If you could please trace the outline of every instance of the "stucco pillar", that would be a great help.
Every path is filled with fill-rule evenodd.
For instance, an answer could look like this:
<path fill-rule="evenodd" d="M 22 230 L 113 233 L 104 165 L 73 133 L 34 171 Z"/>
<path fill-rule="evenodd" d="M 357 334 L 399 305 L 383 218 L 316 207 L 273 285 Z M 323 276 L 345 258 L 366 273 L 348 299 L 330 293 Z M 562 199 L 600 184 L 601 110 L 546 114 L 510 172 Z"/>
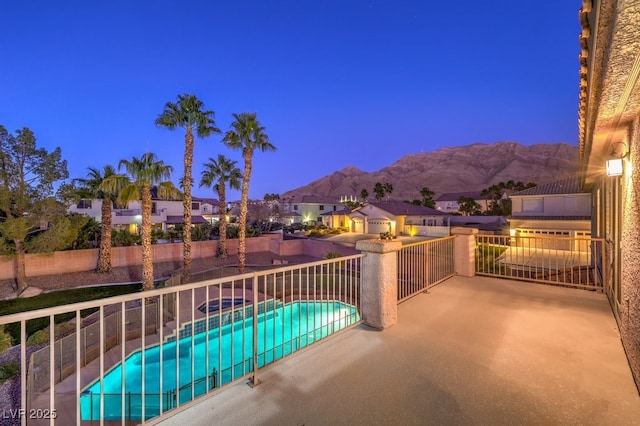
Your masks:
<path fill-rule="evenodd" d="M 451 229 L 451 235 L 455 236 L 454 245 L 454 270 L 457 275 L 468 277 L 475 277 L 475 256 L 476 234 L 478 234 L 478 229 L 472 228 L 455 227 Z"/>
<path fill-rule="evenodd" d="M 356 243 L 356 249 L 362 251 L 365 255 L 362 262 L 361 293 L 362 316 L 365 323 L 373 328 L 382 329 L 392 326 L 397 322 L 397 309 L 398 299 L 397 284 L 398 280 L 397 271 L 397 252 L 402 247 L 402 243 L 398 241 L 372 240 L 361 240 Z"/>

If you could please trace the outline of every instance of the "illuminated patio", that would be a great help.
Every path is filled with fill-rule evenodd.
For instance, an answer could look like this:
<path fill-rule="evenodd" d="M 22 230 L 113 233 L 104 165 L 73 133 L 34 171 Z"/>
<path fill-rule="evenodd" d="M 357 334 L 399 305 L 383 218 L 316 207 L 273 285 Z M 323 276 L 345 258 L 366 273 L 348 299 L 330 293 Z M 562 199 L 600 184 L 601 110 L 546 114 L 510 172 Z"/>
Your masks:
<path fill-rule="evenodd" d="M 593 292 L 485 277 L 465 278 L 456 276 L 398 306 L 398 324 L 380 332 L 361 325 L 261 371 L 259 377 L 262 383 L 255 388 L 239 384 L 185 407 L 183 411 L 163 421 L 162 425 L 185 424 L 194 425 L 349 424 L 636 424 L 640 414 L 640 399 L 620 340 L 620 336 L 606 296 Z"/>

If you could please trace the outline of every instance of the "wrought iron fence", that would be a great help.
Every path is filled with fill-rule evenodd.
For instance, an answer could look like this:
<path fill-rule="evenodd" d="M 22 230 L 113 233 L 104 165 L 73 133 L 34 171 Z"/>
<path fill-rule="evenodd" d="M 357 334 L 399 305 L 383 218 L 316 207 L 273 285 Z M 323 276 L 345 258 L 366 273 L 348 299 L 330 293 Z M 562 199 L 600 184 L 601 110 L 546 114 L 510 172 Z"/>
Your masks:
<path fill-rule="evenodd" d="M 405 245 L 398 251 L 398 301 L 401 302 L 441 282 L 454 275 L 454 262 L 453 258 L 455 237 L 451 236 Z"/>
<path fill-rule="evenodd" d="M 80 424 L 86 421 L 146 422 L 221 387 L 244 380 L 256 383 L 259 369 L 338 332 L 360 323 L 360 279 L 362 254 L 228 277 L 110 298 L 0 317 L 0 324 L 20 323 L 20 398 L 14 409 L 41 409 L 56 414 L 58 424 Z M 26 348 L 28 322 L 43 317 L 48 318 L 50 343 L 29 364 Z M 58 341 L 55 337 L 56 316 L 72 313 L 75 333 Z M 85 310 L 95 310 L 96 321 L 88 326 L 82 322 Z"/>
<path fill-rule="evenodd" d="M 603 271 L 605 251 L 604 240 L 596 238 L 571 238 L 563 237 L 519 236 L 515 237 L 490 235 L 477 235 L 475 251 L 475 272 L 480 275 L 499 277 L 594 290 L 601 292 L 604 290 L 604 276 Z"/>

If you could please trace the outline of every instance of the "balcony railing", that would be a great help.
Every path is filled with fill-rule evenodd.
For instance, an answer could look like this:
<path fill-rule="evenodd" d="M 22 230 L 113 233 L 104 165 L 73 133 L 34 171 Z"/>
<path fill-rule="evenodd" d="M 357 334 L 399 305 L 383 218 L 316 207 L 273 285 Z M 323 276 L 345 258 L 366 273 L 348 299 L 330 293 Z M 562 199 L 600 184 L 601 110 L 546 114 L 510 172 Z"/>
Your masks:
<path fill-rule="evenodd" d="M 518 280 L 538 282 L 599 291 L 604 291 L 604 282 L 605 248 L 603 239 L 593 238 L 539 237 L 476 235 L 475 272 L 480 275 L 508 278 Z"/>
<path fill-rule="evenodd" d="M 455 237 L 451 236 L 403 246 L 398 253 L 398 302 L 403 301 L 445 280 L 454 274 L 453 254 Z"/>
<path fill-rule="evenodd" d="M 142 210 L 140 209 L 116 209 L 115 211 L 114 209 L 115 216 L 125 217 L 136 216 L 142 215 Z M 161 212 L 157 211 L 152 211 L 151 214 L 153 216 L 159 216 Z"/>
<path fill-rule="evenodd" d="M 360 283 L 362 254 L 156 290 L 0 317 L 0 324 L 18 323 L 20 331 L 20 393 L 13 409 L 55 414 L 57 424 L 80 424 L 86 421 L 144 422 L 157 418 L 216 389 L 247 379 L 256 384 L 259 369 L 325 338 L 333 333 L 352 327 L 361 322 Z M 49 327 L 49 344 L 27 357 L 27 330 L 33 331 L 34 322 L 43 319 Z M 71 334 L 61 338 L 55 338 L 61 322 L 71 323 Z M 23 416 L 23 424 L 34 421 Z"/>

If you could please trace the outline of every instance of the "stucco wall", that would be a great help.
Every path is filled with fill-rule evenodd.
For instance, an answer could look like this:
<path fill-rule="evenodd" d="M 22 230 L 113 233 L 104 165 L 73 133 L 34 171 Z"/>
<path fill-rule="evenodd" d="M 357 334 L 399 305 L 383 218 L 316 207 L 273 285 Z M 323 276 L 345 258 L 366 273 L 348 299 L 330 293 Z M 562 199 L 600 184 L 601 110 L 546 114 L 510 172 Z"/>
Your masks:
<path fill-rule="evenodd" d="M 623 216 L 621 244 L 622 270 L 621 286 L 622 302 L 620 318 L 621 335 L 637 384 L 640 384 L 640 230 L 638 226 L 640 219 L 640 117 L 636 117 L 632 127 L 630 141 L 630 157 L 626 167 L 623 183 Z"/>
<path fill-rule="evenodd" d="M 291 256 L 304 254 L 305 255 L 319 258 L 323 258 L 328 252 L 335 252 L 345 256 L 359 253 L 354 247 L 337 244 L 328 241 L 308 239 L 288 240 L 274 240 L 269 241 L 270 251 L 280 256 Z"/>
<path fill-rule="evenodd" d="M 47 255 L 27 254 L 25 271 L 27 276 L 37 276 L 71 272 L 89 271 L 96 268 L 98 257 L 98 249 L 63 251 Z M 141 246 L 132 246 L 128 247 L 112 247 L 112 266 L 118 267 L 142 264 Z M 171 244 L 157 244 L 152 246 L 152 250 L 154 262 L 182 262 L 182 243 L 173 243 Z M 260 237 L 247 239 L 246 252 L 251 253 L 270 251 L 270 241 L 279 239 L 280 235 L 268 235 Z M 192 259 L 214 256 L 217 241 L 192 242 Z M 15 277 L 13 259 L 2 256 L 0 260 L 0 279 L 11 279 Z M 236 254 L 238 247 L 238 239 L 227 240 L 227 249 L 230 254 Z"/>
<path fill-rule="evenodd" d="M 591 193 L 585 193 L 584 194 L 554 195 L 522 197 L 512 196 L 512 215 L 515 217 L 519 215 L 522 216 L 589 216 L 591 213 Z M 523 199 L 542 199 L 542 211 L 523 211 Z M 575 205 L 568 201 L 569 198 L 575 198 Z"/>

